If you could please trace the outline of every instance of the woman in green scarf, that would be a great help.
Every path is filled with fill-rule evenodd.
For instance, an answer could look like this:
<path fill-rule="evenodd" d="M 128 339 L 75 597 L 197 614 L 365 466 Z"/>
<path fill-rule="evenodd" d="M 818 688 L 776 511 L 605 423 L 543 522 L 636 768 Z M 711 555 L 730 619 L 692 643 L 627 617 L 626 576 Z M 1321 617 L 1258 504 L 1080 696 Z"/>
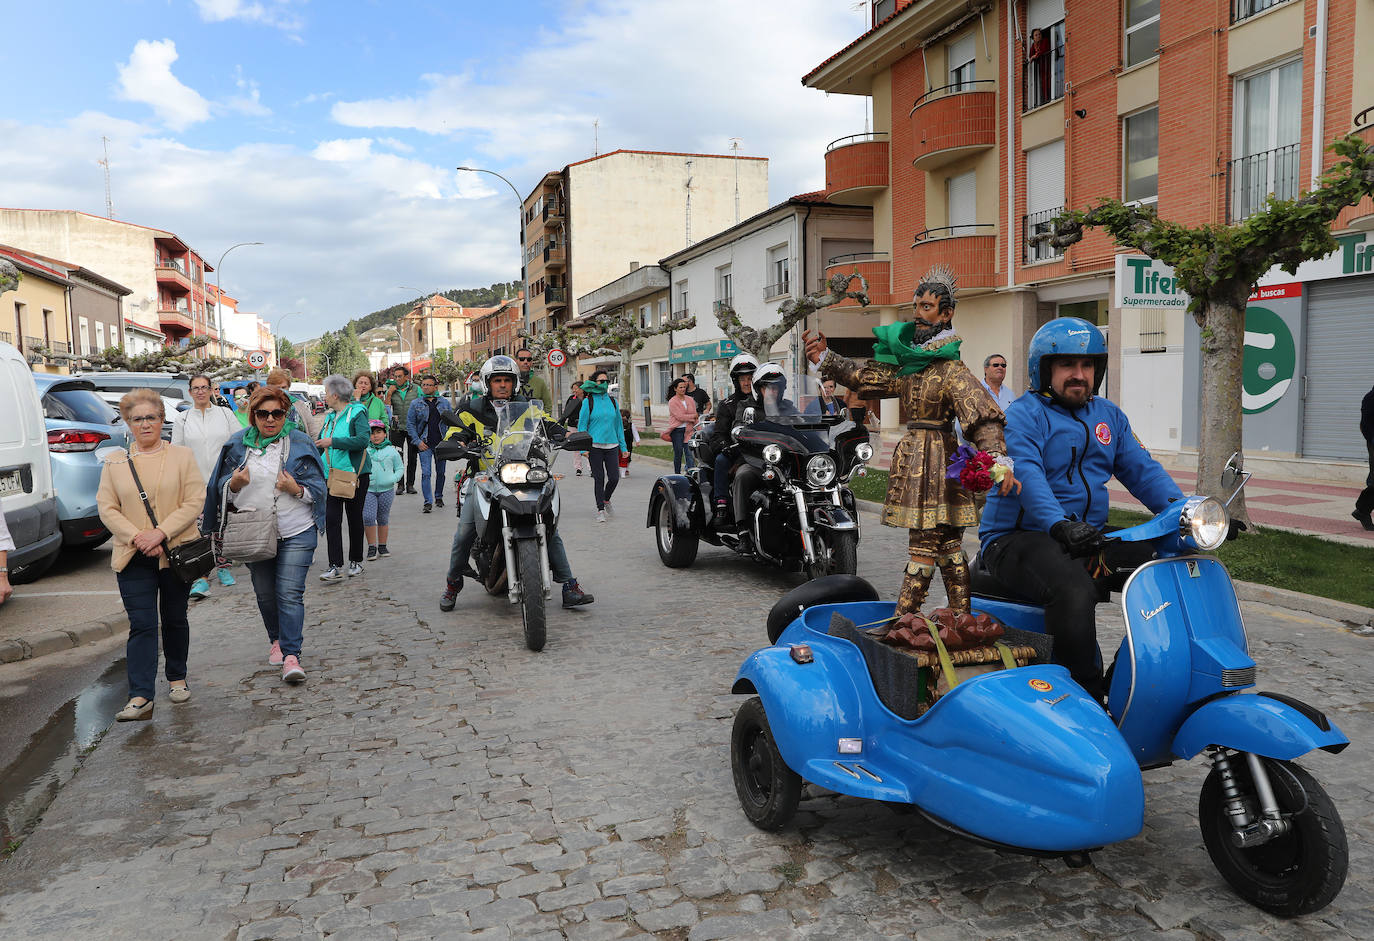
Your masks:
<path fill-rule="evenodd" d="M 353 376 L 354 398 L 365 410 L 369 421 L 378 420 L 390 424 L 390 410 L 383 398 L 375 393 L 375 381 L 371 372 L 364 370 L 358 372 Z"/>
<path fill-rule="evenodd" d="M 370 443 L 369 422 L 365 408 L 352 398 L 353 388 L 347 377 L 335 374 L 324 381 L 326 403 L 331 411 L 325 422 L 318 442 L 329 483 L 325 527 L 328 550 L 329 568 L 320 577 L 322 581 L 332 582 L 344 579 L 342 524 L 347 517 L 350 538 L 348 576 L 361 575 L 364 546 L 363 510 L 369 484 L 370 460 L 367 452 Z"/>
<path fill-rule="evenodd" d="M 962 545 L 963 530 L 977 521 L 974 495 L 945 473 L 957 446 L 952 421 L 957 417 L 968 441 L 997 458 L 1004 469 L 999 472 L 1002 493 L 1021 488 L 1012 473 L 1003 435 L 1005 416 L 984 387 L 959 358 L 960 337 L 951 328 L 957 287 L 951 271 L 939 266 L 926 275 L 915 291 L 913 321 L 872 328 L 876 338 L 874 358 L 862 365 L 828 350 L 824 334 L 803 333 L 808 360 L 820 366 L 821 375 L 857 392 L 864 399 L 899 397 L 908 417 L 907 432 L 894 448 L 882 524 L 909 529 L 909 558 L 895 613 L 917 612 L 924 603 L 936 566 L 940 569 L 950 607 L 963 614 L 970 611 L 970 579 Z"/>

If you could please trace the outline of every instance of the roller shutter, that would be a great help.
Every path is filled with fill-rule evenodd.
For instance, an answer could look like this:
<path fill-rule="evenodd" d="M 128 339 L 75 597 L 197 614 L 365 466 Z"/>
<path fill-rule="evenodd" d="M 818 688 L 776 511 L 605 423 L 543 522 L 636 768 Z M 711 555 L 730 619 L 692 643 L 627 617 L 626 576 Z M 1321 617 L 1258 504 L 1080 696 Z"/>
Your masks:
<path fill-rule="evenodd" d="M 1308 283 L 1302 446 L 1303 458 L 1329 458 L 1365 462 L 1368 456 L 1359 428 L 1360 403 L 1374 381 L 1374 277 L 1361 277 Z"/>

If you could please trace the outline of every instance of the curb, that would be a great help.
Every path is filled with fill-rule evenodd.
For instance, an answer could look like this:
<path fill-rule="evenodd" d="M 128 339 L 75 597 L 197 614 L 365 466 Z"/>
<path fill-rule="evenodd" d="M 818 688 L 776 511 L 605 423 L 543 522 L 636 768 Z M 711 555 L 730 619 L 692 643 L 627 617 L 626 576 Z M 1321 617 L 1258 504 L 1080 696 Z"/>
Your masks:
<path fill-rule="evenodd" d="M 102 640 L 114 637 L 128 629 L 129 623 L 126 615 L 116 615 L 104 619 L 87 622 L 73 626 L 70 630 L 49 631 L 22 638 L 0 639 L 0 665 L 29 660 L 78 648 Z"/>

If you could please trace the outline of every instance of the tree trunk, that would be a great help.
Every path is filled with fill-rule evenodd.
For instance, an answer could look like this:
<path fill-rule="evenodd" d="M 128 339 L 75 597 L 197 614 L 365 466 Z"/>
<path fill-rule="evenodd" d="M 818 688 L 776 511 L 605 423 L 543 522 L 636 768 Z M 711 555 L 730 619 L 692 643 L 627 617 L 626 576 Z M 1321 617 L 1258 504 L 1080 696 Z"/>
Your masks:
<path fill-rule="evenodd" d="M 1230 494 L 1222 491 L 1221 476 L 1227 460 L 1243 447 L 1241 394 L 1246 298 L 1237 302 L 1212 301 L 1203 309 L 1200 364 L 1202 381 L 1200 411 L 1197 492 L 1223 500 Z M 1253 531 L 1242 492 L 1229 507 L 1230 516 L 1244 523 Z"/>

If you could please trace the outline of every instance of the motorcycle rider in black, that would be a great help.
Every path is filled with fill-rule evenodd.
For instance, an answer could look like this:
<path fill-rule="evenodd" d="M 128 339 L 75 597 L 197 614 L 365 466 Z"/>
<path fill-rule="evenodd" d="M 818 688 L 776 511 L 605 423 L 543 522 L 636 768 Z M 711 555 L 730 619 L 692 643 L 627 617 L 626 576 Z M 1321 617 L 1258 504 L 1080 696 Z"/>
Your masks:
<path fill-rule="evenodd" d="M 708 440 L 714 455 L 712 492 L 715 505 L 713 525 L 717 530 L 726 527 L 730 522 L 729 501 L 730 472 L 735 458 L 732 428 L 742 416 L 743 410 L 748 407 L 758 408 L 760 404 L 752 389 L 752 378 L 758 367 L 758 361 L 749 353 L 740 353 L 731 360 L 729 372 L 734 389 L 733 394 L 717 404 L 714 424 Z"/>

